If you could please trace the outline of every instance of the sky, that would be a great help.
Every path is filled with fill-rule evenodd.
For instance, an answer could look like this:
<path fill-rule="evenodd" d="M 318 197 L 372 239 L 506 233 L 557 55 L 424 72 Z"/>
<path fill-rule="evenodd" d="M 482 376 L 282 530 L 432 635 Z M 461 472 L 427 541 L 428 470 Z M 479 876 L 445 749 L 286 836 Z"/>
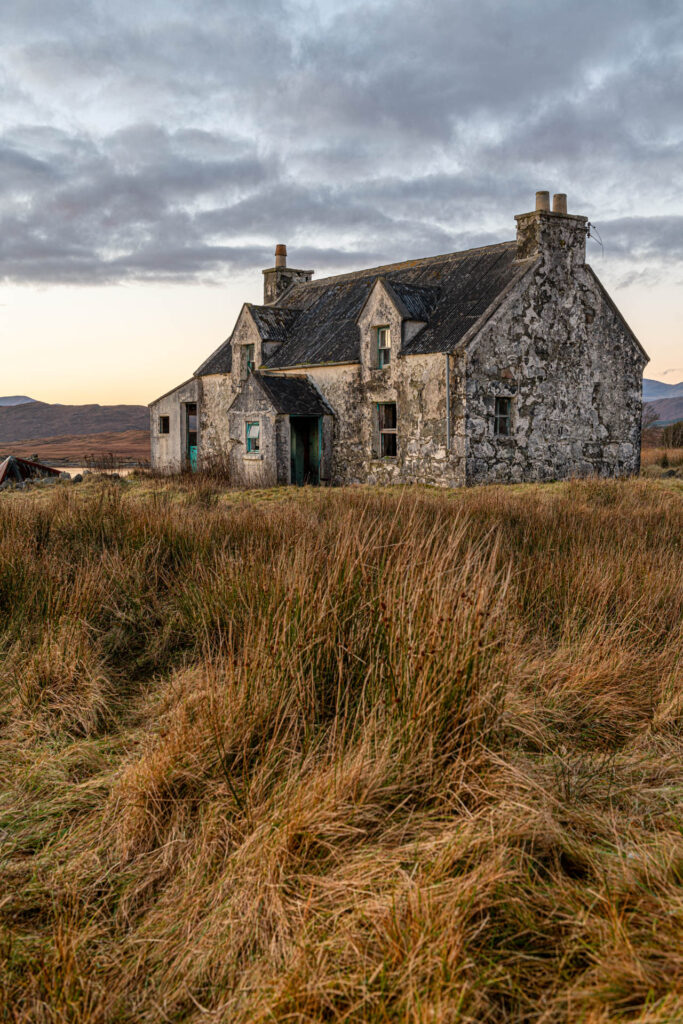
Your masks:
<path fill-rule="evenodd" d="M 317 276 L 513 239 L 515 214 L 532 209 L 538 188 L 568 193 L 569 212 L 588 215 L 603 243 L 588 239 L 588 258 L 652 358 L 645 375 L 673 383 L 683 379 L 683 5 L 680 0 L 372 0 L 48 0 L 2 0 L 0 67 L 0 395 L 24 394 L 47 402 L 147 403 L 187 378 L 230 332 L 243 301 L 262 301 L 262 269 L 272 265 L 275 243 L 287 243 L 290 265 L 315 269 Z"/>

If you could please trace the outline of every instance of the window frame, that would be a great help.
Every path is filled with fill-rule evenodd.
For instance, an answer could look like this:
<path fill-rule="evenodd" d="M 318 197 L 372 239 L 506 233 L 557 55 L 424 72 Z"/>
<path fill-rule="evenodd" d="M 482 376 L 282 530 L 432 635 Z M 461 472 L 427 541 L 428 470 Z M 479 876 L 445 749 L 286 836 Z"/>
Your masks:
<path fill-rule="evenodd" d="M 376 408 L 378 439 L 378 458 L 385 459 L 397 458 L 398 454 L 398 418 L 397 401 L 392 402 L 376 402 Z M 393 407 L 394 411 L 394 427 L 389 427 L 383 426 L 382 409 Z M 394 453 L 388 453 L 384 451 L 385 438 L 393 438 Z"/>
<path fill-rule="evenodd" d="M 385 324 L 376 327 L 377 367 L 382 370 L 391 364 L 391 353 L 392 349 L 391 340 L 391 331 L 390 326 Z M 382 340 L 385 335 L 387 341 L 387 345 L 382 345 Z"/>
<path fill-rule="evenodd" d="M 170 415 L 159 415 L 158 420 L 157 431 L 159 435 L 166 435 L 170 434 Z"/>
<path fill-rule="evenodd" d="M 498 437 L 510 437 L 512 433 L 512 400 L 511 396 L 495 396 L 494 405 L 494 414 L 493 421 L 494 435 Z M 500 406 L 505 402 L 505 412 L 501 411 Z M 504 424 L 505 429 L 501 429 Z"/>
<path fill-rule="evenodd" d="M 246 453 L 249 454 L 260 454 L 261 450 L 260 445 L 260 420 L 254 421 L 245 421 L 245 431 Z M 256 437 L 250 437 L 249 432 L 250 427 L 256 427 L 257 429 Z"/>
<path fill-rule="evenodd" d="M 245 376 L 249 376 L 251 372 L 255 369 L 255 349 L 256 347 L 254 343 L 250 343 L 243 346 L 244 352 L 244 356 Z"/>

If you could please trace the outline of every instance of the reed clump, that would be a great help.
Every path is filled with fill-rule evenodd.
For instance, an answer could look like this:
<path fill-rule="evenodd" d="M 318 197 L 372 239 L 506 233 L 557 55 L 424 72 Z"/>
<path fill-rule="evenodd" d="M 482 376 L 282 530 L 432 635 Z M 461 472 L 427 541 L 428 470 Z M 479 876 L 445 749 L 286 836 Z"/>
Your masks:
<path fill-rule="evenodd" d="M 683 833 L 683 507 L 677 481 L 603 481 L 439 493 L 425 489 L 239 493 L 209 481 L 96 481 L 37 495 L 5 495 L 0 511 L 0 1019 L 15 1022 L 415 1022 L 670 1022 L 683 1018 Z"/>

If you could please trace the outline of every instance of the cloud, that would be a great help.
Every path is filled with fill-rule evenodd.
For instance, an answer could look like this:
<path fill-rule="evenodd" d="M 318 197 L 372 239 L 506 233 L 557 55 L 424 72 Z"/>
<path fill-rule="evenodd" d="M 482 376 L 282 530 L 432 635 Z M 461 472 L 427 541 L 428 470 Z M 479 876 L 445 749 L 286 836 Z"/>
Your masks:
<path fill-rule="evenodd" d="M 193 0 L 151 0 L 144 5 L 128 0 L 56 0 L 48 6 L 8 0 L 3 6 L 0 160 L 0 274 L 5 280 L 98 282 L 137 279 L 207 279 L 270 262 L 273 241 L 286 241 L 297 262 L 309 262 L 319 271 L 419 255 L 513 237 L 513 214 L 530 208 L 536 187 L 568 191 L 571 209 L 598 223 L 607 254 L 619 261 L 625 275 L 653 274 L 683 262 L 682 192 L 683 10 L 677 0 L 591 0 L 506 3 L 501 0 L 379 0 L 341 7 L 326 0 Z"/>

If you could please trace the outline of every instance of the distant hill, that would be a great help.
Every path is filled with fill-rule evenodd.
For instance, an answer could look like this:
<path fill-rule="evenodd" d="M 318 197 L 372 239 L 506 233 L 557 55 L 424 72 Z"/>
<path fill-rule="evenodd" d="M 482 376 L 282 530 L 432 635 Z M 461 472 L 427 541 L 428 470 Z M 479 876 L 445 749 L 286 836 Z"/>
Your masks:
<path fill-rule="evenodd" d="M 7 396 L 3 397 L 0 397 L 0 407 L 5 406 L 14 406 L 34 402 L 34 400 L 26 396 Z"/>
<path fill-rule="evenodd" d="M 40 461 L 53 465 L 86 465 L 86 458 L 93 456 L 99 457 L 113 454 L 117 459 L 139 462 L 147 462 L 150 457 L 149 430 L 127 430 L 119 432 L 105 432 L 88 435 L 71 435 L 11 441 L 5 452 L 0 442 L 0 460 L 4 455 L 11 454 L 24 458 L 37 454 Z"/>
<path fill-rule="evenodd" d="M 677 384 L 669 384 L 653 379 L 643 378 L 643 400 L 646 402 L 653 402 L 659 399 L 683 397 L 683 381 Z"/>
<path fill-rule="evenodd" d="M 671 397 L 663 398 L 652 401 L 646 403 L 648 407 L 654 409 L 657 414 L 657 419 L 656 423 L 663 426 L 679 420 L 683 420 L 683 394 L 678 397 Z"/>
<path fill-rule="evenodd" d="M 149 430 L 149 412 L 146 406 L 134 405 L 101 406 L 97 405 L 58 405 L 28 400 L 24 403 L 0 407 L 0 447 L 6 448 L 8 442 L 32 438 L 45 438 L 69 435 L 89 435 L 107 432 L 119 432 L 131 430 Z"/>

